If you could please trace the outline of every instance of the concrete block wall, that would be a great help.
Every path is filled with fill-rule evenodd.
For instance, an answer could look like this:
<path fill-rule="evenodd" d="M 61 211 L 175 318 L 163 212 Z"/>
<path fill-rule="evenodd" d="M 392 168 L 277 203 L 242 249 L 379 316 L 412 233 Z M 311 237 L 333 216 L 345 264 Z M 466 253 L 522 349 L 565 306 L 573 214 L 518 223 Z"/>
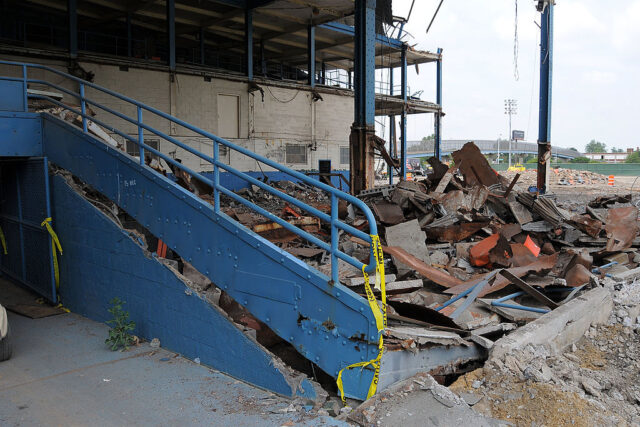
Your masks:
<path fill-rule="evenodd" d="M 249 84 L 237 78 L 210 78 L 207 82 L 203 76 L 179 72 L 173 75 L 165 71 L 81 61 L 79 65 L 95 74 L 95 83 L 156 108 L 212 133 L 220 136 L 218 95 L 235 95 L 239 98 L 238 138 L 227 138 L 232 142 L 287 166 L 300 170 L 316 170 L 320 159 L 330 159 L 334 169 L 348 169 L 348 164 L 340 164 L 340 147 L 347 147 L 350 128 L 353 121 L 353 96 L 331 93 L 321 93 L 322 99 L 314 102 L 312 92 L 302 85 L 295 88 L 272 86 L 259 83 L 264 90 L 264 102 L 259 91 L 248 92 Z M 146 111 L 143 115 L 144 122 L 204 153 L 212 155 L 213 149 L 211 141 Z M 211 171 L 211 165 L 188 152 L 145 131 L 145 140 L 160 140 L 160 150 L 165 153 L 173 152 L 187 166 L 197 171 Z M 122 101 L 92 89 L 86 89 L 87 97 L 135 119 L 136 108 Z M 261 171 L 255 161 L 241 154 L 220 150 L 225 162 L 242 171 Z M 136 126 L 94 107 L 98 118 L 136 138 Z M 286 144 L 307 145 L 307 162 L 298 164 L 286 162 Z M 68 67 L 64 61 L 21 57 L 5 58 L 9 60 L 46 64 L 66 73 Z M 62 78 L 40 70 L 31 70 L 29 76 L 60 83 Z M 21 76 L 20 68 L 0 65 L 0 75 Z M 78 100 L 66 95 L 64 102 L 77 106 Z M 62 82 L 66 88 L 77 91 L 77 85 Z M 262 164 L 262 170 L 269 171 L 268 167 Z M 123 141 L 122 137 L 114 135 L 115 139 Z"/>
<path fill-rule="evenodd" d="M 201 362 L 245 381 L 287 396 L 303 395 L 312 398 L 316 397 L 313 385 L 303 376 L 292 372 L 254 341 L 250 339 L 222 312 L 188 287 L 175 274 L 136 244 L 126 231 L 119 228 L 115 223 L 73 190 L 60 175 L 50 178 L 53 225 L 65 252 L 59 256 L 60 268 L 60 294 L 63 305 L 72 311 L 103 323 L 113 317 L 107 311 L 114 296 L 126 302 L 125 308 L 136 325 L 135 334 L 147 340 L 158 338 L 164 348 L 175 351 L 190 359 L 199 358 Z"/>

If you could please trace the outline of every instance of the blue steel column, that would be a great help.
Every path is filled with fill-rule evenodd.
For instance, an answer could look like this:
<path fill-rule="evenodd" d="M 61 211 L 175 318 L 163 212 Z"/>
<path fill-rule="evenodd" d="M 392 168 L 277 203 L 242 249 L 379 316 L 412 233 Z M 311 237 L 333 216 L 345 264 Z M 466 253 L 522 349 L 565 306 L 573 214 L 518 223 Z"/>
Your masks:
<path fill-rule="evenodd" d="M 552 88 L 553 41 L 553 1 L 544 2 L 541 17 L 540 81 L 539 117 L 538 152 L 537 177 L 537 186 L 541 194 L 546 191 L 546 178 L 548 165 L 551 159 L 551 110 Z"/>
<path fill-rule="evenodd" d="M 442 48 L 438 48 L 437 52 L 439 56 L 436 66 L 437 66 L 436 87 L 436 102 L 440 109 L 435 115 L 434 146 L 434 157 L 436 157 L 439 161 L 441 157 L 441 127 L 442 105 Z"/>
<path fill-rule="evenodd" d="M 249 80 L 253 80 L 253 11 L 250 7 L 245 10 L 245 31 L 246 53 L 246 74 Z"/>
<path fill-rule="evenodd" d="M 395 137 L 395 115 L 389 115 L 389 154 L 392 158 L 396 157 L 394 155 L 393 149 Z M 389 95 L 392 96 L 394 95 L 394 68 L 390 66 L 389 71 Z M 393 183 L 393 174 L 394 170 L 392 166 L 388 164 L 388 168 L 389 184 L 392 185 Z"/>
<path fill-rule="evenodd" d="M 309 26 L 308 29 L 308 81 L 309 85 L 313 88 L 316 84 L 315 71 L 316 71 L 315 66 L 316 55 L 315 48 L 315 26 Z"/>
<path fill-rule="evenodd" d="M 166 0 L 167 33 L 168 41 L 168 46 L 169 50 L 168 55 L 168 64 L 171 71 L 174 71 L 176 67 L 175 34 L 175 0 Z"/>
<path fill-rule="evenodd" d="M 406 165 L 407 157 L 406 159 L 407 145 L 407 115 L 406 111 L 407 95 L 407 68 L 406 51 L 407 47 L 405 43 L 402 48 L 401 57 L 401 93 L 403 104 L 402 103 L 401 122 L 401 166 L 401 179 L 406 179 Z"/>
<path fill-rule="evenodd" d="M 376 0 L 363 0 L 355 2 L 354 67 L 354 118 L 350 138 L 350 186 L 353 194 L 358 194 L 361 190 L 373 187 L 374 183 L 374 158 L 372 137 L 375 133 L 375 45 L 376 41 L 375 28 L 375 17 Z"/>
<path fill-rule="evenodd" d="M 77 13 L 77 0 L 68 0 L 67 4 L 67 8 L 69 25 L 69 53 L 72 58 L 76 58 L 78 50 L 78 36 Z"/>

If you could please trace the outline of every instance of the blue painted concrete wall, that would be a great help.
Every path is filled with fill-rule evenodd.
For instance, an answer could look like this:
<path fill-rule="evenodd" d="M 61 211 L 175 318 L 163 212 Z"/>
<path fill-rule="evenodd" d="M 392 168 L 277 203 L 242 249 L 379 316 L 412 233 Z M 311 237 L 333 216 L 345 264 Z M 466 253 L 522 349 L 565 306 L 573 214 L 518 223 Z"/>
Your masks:
<path fill-rule="evenodd" d="M 200 358 L 201 362 L 248 382 L 284 395 L 292 395 L 291 387 L 280 372 L 271 365 L 271 357 L 245 335 L 220 312 L 194 293 L 167 268 L 148 254 L 111 220 L 71 189 L 63 178 L 56 176 L 50 179 L 54 227 L 61 241 L 64 253 L 60 258 L 60 293 L 63 304 L 72 311 L 98 321 L 110 320 L 109 303 L 115 296 L 127 302 L 125 308 L 136 323 L 135 334 L 146 339 L 159 338 L 163 347 L 177 352 L 191 359 Z M 312 398 L 316 395 L 311 384 L 305 379 L 302 384 L 304 395 Z"/>

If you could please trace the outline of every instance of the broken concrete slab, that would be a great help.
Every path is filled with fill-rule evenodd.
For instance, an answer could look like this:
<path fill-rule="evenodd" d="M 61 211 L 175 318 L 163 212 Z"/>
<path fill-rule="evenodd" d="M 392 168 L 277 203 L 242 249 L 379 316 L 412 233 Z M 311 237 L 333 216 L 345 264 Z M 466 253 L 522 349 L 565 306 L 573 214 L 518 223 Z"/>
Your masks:
<path fill-rule="evenodd" d="M 454 170 L 455 172 L 455 167 L 450 167 L 439 182 L 435 190 L 434 189 L 434 193 L 439 194 L 443 193 L 450 182 L 453 176 Z"/>
<path fill-rule="evenodd" d="M 345 279 L 345 284 L 350 287 L 360 286 L 364 285 L 364 277 L 351 277 L 353 278 L 349 278 Z M 388 282 L 393 282 L 397 279 L 395 274 L 385 274 L 385 282 L 390 283 Z"/>
<path fill-rule="evenodd" d="M 388 246 L 395 246 L 403 249 L 408 253 L 414 256 L 423 262 L 430 265 L 431 261 L 429 256 L 429 252 L 426 246 L 426 236 L 425 232 L 421 230 L 417 219 L 409 221 L 386 228 L 385 233 L 386 241 Z M 414 270 L 410 266 L 398 260 L 394 256 L 394 262 L 400 276 Z"/>
<path fill-rule="evenodd" d="M 427 425 L 440 426 L 454 426 L 465 425 L 477 427 L 504 426 L 505 422 L 486 417 L 473 410 L 466 401 L 435 381 L 433 377 L 425 373 L 419 373 L 414 376 L 404 380 L 378 393 L 355 409 L 348 415 L 348 420 L 362 426 L 390 426 L 419 427 Z M 473 397 L 468 397 L 470 401 L 474 401 Z"/>
<path fill-rule="evenodd" d="M 423 279 L 415 279 L 413 280 L 397 281 L 393 281 L 386 284 L 386 292 L 391 293 L 408 292 L 413 290 L 418 289 L 423 287 Z"/>
<path fill-rule="evenodd" d="M 490 359 L 503 359 L 508 354 L 529 344 L 545 346 L 553 354 L 558 354 L 566 348 L 579 340 L 590 325 L 606 323 L 613 308 L 613 302 L 610 292 L 601 286 L 587 292 L 566 303 L 560 307 L 521 327 L 507 336 L 496 341 L 490 355 Z"/>
<path fill-rule="evenodd" d="M 602 261 L 605 264 L 615 262 L 620 265 L 624 265 L 628 263 L 629 263 L 629 254 L 625 252 L 620 252 L 604 257 Z"/>
<path fill-rule="evenodd" d="M 212 283 L 207 276 L 203 275 L 197 270 L 188 262 L 183 262 L 183 270 L 182 275 L 186 277 L 190 284 L 190 287 L 194 288 L 197 291 L 203 291 L 213 284 Z"/>
<path fill-rule="evenodd" d="M 495 343 L 491 340 L 487 338 L 472 333 L 469 337 L 469 340 L 484 348 L 488 350 L 492 348 L 494 344 Z"/>
<path fill-rule="evenodd" d="M 477 335 L 489 335 L 495 333 L 506 332 L 511 331 L 517 329 L 517 325 L 514 323 L 501 323 L 493 325 L 488 325 L 474 330 L 473 333 Z"/>
<path fill-rule="evenodd" d="M 633 269 L 613 274 L 613 279 L 617 282 L 633 281 L 634 280 L 638 278 L 640 278 L 640 267 L 638 267 Z"/>
<path fill-rule="evenodd" d="M 533 217 L 530 211 L 521 203 L 517 201 L 509 202 L 508 201 L 508 205 L 517 222 L 522 225 L 529 223 L 533 221 Z"/>
<path fill-rule="evenodd" d="M 387 337 L 392 337 L 404 340 L 412 340 L 418 345 L 432 344 L 453 345 L 462 345 L 469 346 L 471 344 L 461 338 L 458 334 L 451 332 L 436 330 L 428 330 L 422 327 L 406 326 L 390 326 L 385 329 L 384 334 Z"/>

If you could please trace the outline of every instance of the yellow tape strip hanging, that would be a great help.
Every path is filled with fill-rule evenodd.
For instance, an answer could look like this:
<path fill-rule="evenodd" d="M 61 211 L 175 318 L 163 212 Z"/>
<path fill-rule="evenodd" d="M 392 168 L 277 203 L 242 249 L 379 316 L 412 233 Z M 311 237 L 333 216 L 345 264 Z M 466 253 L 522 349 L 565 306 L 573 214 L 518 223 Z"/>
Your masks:
<path fill-rule="evenodd" d="M 48 216 L 41 224 L 41 226 L 45 227 L 51 236 L 52 240 L 52 252 L 54 268 L 54 273 L 56 288 L 58 291 L 59 287 L 59 269 L 57 257 L 57 250 L 62 256 L 62 248 L 58 237 L 54 231 L 51 226 L 52 218 Z"/>
<path fill-rule="evenodd" d="M 358 367 L 364 368 L 367 366 L 372 365 L 374 369 L 374 375 L 368 391 L 367 400 L 376 393 L 379 376 L 381 358 L 384 350 L 383 339 L 383 332 L 387 325 L 386 293 L 385 286 L 385 278 L 382 247 L 378 235 L 371 235 L 372 245 L 376 262 L 376 288 L 380 287 L 382 303 L 382 307 L 379 306 L 369 283 L 369 276 L 365 270 L 368 266 L 363 266 L 364 283 L 368 301 L 376 322 L 376 326 L 379 334 L 379 338 L 378 353 L 376 358 L 371 360 L 352 364 L 340 370 L 336 381 L 342 401 L 346 405 L 342 379 L 343 371 Z"/>
<path fill-rule="evenodd" d="M 4 234 L 2 229 L 0 226 L 0 241 L 2 245 L 4 254 L 7 255 L 8 253 L 7 246 Z"/>

